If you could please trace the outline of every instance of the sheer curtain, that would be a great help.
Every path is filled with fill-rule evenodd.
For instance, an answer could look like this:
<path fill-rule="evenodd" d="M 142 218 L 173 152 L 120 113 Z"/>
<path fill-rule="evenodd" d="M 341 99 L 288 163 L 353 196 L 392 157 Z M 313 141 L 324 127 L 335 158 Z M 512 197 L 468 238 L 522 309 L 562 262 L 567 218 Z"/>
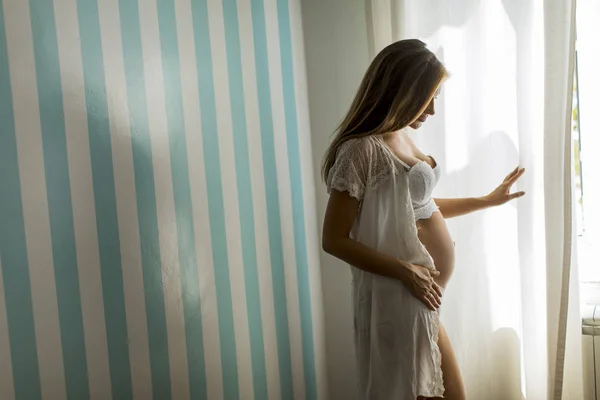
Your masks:
<path fill-rule="evenodd" d="M 469 398 L 502 399 L 582 399 L 580 324 L 578 301 L 578 282 L 573 247 L 571 178 L 570 117 L 574 15 L 573 0 L 459 0 L 448 2 L 429 0 L 366 0 L 369 53 L 372 58 L 382 47 L 395 40 L 410 37 L 421 38 L 445 62 L 452 75 L 443 88 L 435 118 L 414 134 L 414 139 L 428 152 L 435 155 L 446 173 L 437 194 L 440 198 L 481 195 L 492 189 L 518 164 L 528 170 L 518 189 L 527 191 L 527 196 L 509 205 L 449 221 L 457 248 L 457 269 L 445 295 L 442 317 L 455 348 L 466 382 Z"/>

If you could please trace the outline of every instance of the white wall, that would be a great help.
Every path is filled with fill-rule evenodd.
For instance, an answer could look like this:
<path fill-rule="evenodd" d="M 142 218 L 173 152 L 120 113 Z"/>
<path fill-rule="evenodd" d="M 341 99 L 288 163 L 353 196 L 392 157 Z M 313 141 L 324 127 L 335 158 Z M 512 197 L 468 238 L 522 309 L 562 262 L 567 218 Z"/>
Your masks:
<path fill-rule="evenodd" d="M 321 159 L 330 141 L 332 132 L 346 111 L 363 74 L 369 64 L 364 0 L 302 0 L 302 6 L 307 68 L 315 181 L 318 183 L 316 191 L 319 222 L 322 223 L 328 197 L 325 186 L 319 176 Z M 351 280 L 350 270 L 347 265 L 321 252 L 321 271 L 325 320 L 328 377 L 330 399 L 356 399 L 354 380 L 355 370 L 350 290 Z"/>

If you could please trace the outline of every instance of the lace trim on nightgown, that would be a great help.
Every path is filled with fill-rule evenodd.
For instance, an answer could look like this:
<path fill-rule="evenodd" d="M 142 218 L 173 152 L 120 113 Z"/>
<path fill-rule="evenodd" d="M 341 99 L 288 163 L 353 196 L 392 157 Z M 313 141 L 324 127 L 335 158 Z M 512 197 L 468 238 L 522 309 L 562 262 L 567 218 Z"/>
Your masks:
<path fill-rule="evenodd" d="M 365 188 L 359 184 L 354 182 L 350 182 L 342 177 L 337 176 L 328 183 L 329 194 L 332 189 L 342 192 L 346 192 L 352 197 L 360 201 L 361 201 L 364 195 Z"/>
<path fill-rule="evenodd" d="M 348 192 L 350 196 L 362 202 L 366 188 L 374 188 L 389 176 L 396 171 L 396 164 L 393 158 L 389 154 L 385 154 L 385 150 L 378 144 L 374 142 L 375 138 L 367 137 L 369 138 L 353 139 L 348 140 L 341 145 L 337 151 L 335 163 L 330 170 L 326 184 L 329 192 L 333 189 L 338 191 L 342 191 Z"/>
<path fill-rule="evenodd" d="M 434 365 L 435 369 L 434 373 L 435 375 L 431 385 L 430 389 L 432 393 L 429 397 L 443 397 L 445 390 L 442 371 L 441 366 L 442 361 L 441 352 L 438 343 L 439 339 L 440 323 L 439 317 L 433 319 L 434 339 L 434 344 L 432 347 L 432 354 L 434 361 Z M 423 396 L 420 393 L 419 396 Z"/>

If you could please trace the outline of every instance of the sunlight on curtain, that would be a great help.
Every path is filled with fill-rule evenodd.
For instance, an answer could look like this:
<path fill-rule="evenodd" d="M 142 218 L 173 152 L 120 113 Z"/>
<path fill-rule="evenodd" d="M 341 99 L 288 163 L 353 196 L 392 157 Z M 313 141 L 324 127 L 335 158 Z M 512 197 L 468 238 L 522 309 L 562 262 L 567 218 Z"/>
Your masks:
<path fill-rule="evenodd" d="M 600 169 L 600 157 L 596 157 L 600 149 L 600 137 L 597 132 L 600 125 L 600 114 L 598 110 L 600 103 L 598 96 L 600 89 L 600 76 L 597 71 L 600 63 L 600 43 L 598 39 L 600 35 L 600 3 L 596 0 L 578 0 L 577 33 L 579 88 L 579 104 L 582 153 L 581 154 L 582 169 L 581 173 L 584 184 L 583 213 L 580 229 L 585 230 L 579 242 L 579 258 L 582 264 L 581 273 L 581 281 L 600 281 L 600 270 L 597 266 L 597 256 L 594 255 L 600 235 L 600 206 L 600 180 L 595 176 Z"/>
<path fill-rule="evenodd" d="M 499 183 L 507 173 L 519 165 L 528 169 L 517 189 L 527 191 L 527 197 L 509 205 L 449 221 L 449 226 L 457 247 L 457 268 L 444 300 L 442 317 L 455 348 L 470 398 L 544 399 L 553 397 L 562 278 L 563 199 L 563 152 L 561 131 L 566 117 L 568 57 L 568 41 L 570 1 L 548 2 L 541 0 L 462 0 L 443 5 L 431 0 L 369 0 L 367 10 L 371 58 L 391 41 L 412 37 L 421 38 L 443 60 L 451 74 L 438 101 L 436 116 L 412 136 L 426 152 L 435 156 L 446 172 L 435 194 L 439 197 L 464 197 L 484 195 Z M 578 309 L 569 307 L 569 344 L 574 350 L 567 350 L 564 399 L 581 399 L 580 367 L 575 364 L 580 337 L 573 337 L 573 322 Z M 556 171 L 556 184 L 548 182 L 547 167 Z M 557 41 L 546 53 L 544 40 Z M 552 136 L 551 145 L 545 143 L 544 134 Z M 548 70 L 556 82 L 545 80 Z M 547 264 L 546 245 L 551 246 Z M 543 26 L 553 22 L 546 34 Z"/>

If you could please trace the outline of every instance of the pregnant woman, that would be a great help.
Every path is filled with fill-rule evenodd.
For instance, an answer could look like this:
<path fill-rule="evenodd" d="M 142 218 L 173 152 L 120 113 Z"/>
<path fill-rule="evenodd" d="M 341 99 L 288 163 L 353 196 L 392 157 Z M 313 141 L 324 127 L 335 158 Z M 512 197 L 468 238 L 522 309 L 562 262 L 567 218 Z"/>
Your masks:
<path fill-rule="evenodd" d="M 416 40 L 403 40 L 390 45 L 379 53 L 368 69 L 352 104 L 324 158 L 322 172 L 330 193 L 323 231 L 323 250 L 352 265 L 353 283 L 352 294 L 359 397 L 363 399 L 392 400 L 443 398 L 451 400 L 465 400 L 465 391 L 454 353 L 437 311 L 441 304 L 442 295 L 454 268 L 454 245 L 445 223 L 445 219 L 505 203 L 524 194 L 520 192 L 511 194 L 509 189 L 525 171 L 517 167 L 491 194 L 479 198 L 451 199 L 432 199 L 432 192 L 440 176 L 440 167 L 433 158 L 422 153 L 406 134 L 406 128 L 418 129 L 435 111 L 435 99 L 448 74 L 445 68 L 423 42 Z"/>

